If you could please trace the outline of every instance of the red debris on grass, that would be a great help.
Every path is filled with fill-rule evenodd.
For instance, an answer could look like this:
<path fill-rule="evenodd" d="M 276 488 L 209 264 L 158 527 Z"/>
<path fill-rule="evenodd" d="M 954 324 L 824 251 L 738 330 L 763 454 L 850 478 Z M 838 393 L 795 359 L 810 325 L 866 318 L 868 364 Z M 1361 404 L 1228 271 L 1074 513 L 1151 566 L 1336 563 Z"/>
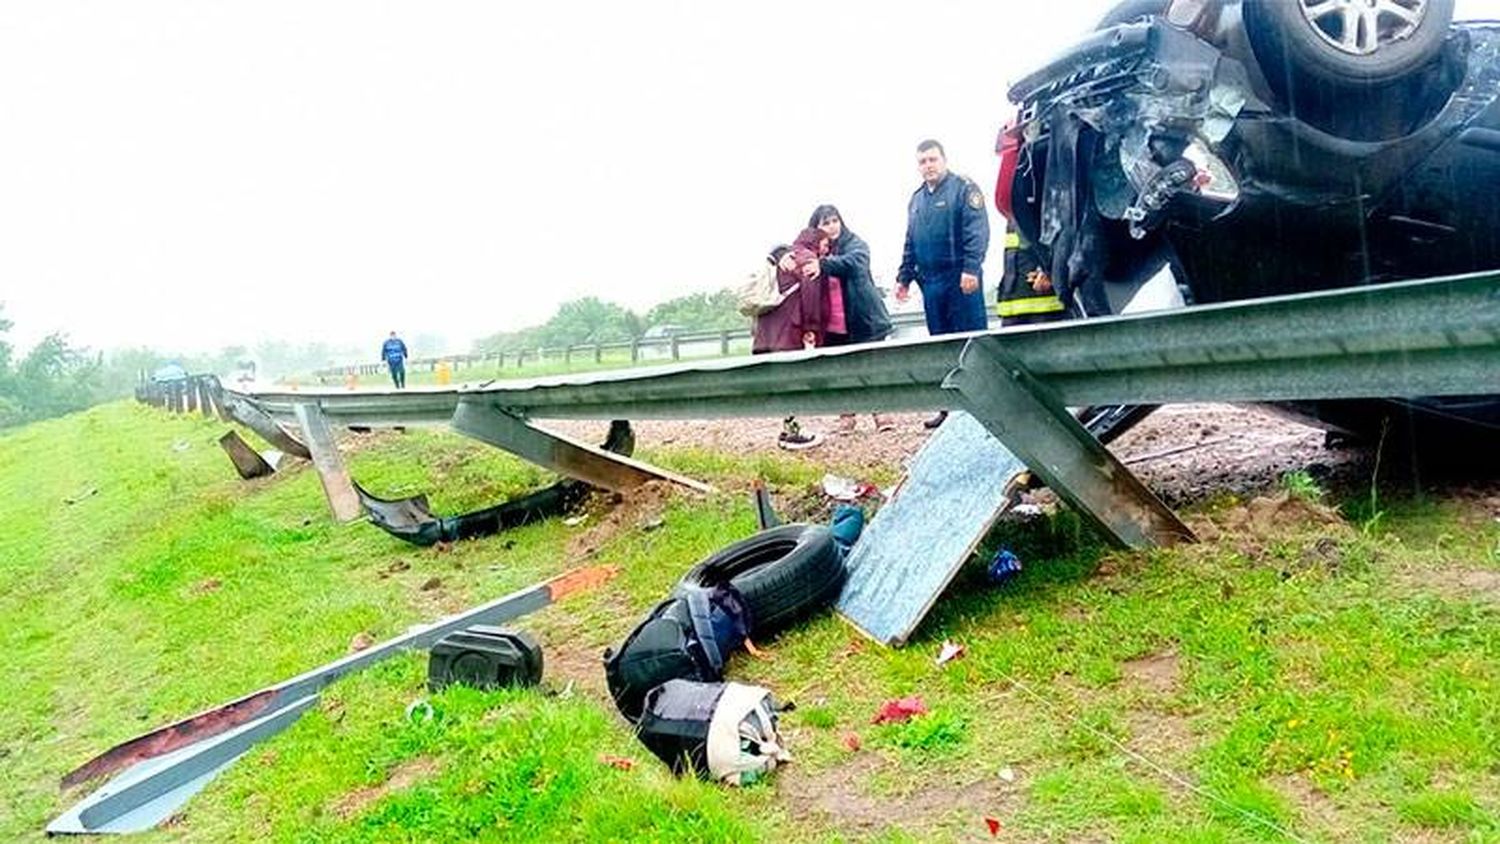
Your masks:
<path fill-rule="evenodd" d="M 632 770 L 635 764 L 633 760 L 629 758 L 605 754 L 600 754 L 598 761 L 602 764 L 624 771 L 628 771 Z"/>
<path fill-rule="evenodd" d="M 1000 820 L 992 817 L 986 816 L 984 820 L 991 837 L 997 837 L 1002 828 Z"/>
<path fill-rule="evenodd" d="M 928 710 L 920 696 L 911 696 L 905 698 L 890 700 L 885 702 L 872 720 L 871 724 L 896 723 L 903 723 L 918 715 L 926 714 Z"/>
<path fill-rule="evenodd" d="M 843 745 L 849 752 L 858 752 L 861 748 L 862 744 L 859 735 L 853 732 L 846 732 L 842 738 Z"/>

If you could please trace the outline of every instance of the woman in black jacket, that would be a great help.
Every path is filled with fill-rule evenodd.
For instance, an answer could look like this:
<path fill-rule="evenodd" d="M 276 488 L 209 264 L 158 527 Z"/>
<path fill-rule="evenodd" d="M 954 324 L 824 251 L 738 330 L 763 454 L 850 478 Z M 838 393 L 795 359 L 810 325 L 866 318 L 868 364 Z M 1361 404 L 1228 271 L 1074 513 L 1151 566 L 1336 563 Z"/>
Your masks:
<path fill-rule="evenodd" d="M 844 226 L 842 216 L 834 205 L 824 204 L 814 208 L 807 226 L 818 228 L 830 238 L 830 253 L 819 260 L 821 272 L 825 277 L 838 280 L 841 289 L 847 333 L 841 336 L 829 335 L 825 346 L 883 341 L 893 331 L 890 318 L 880 293 L 874 284 L 870 269 L 870 251 L 866 242 Z M 850 433 L 855 429 L 856 417 L 852 414 L 843 414 L 836 430 L 840 433 Z M 876 431 L 892 430 L 895 424 L 881 414 L 874 414 Z"/>
<path fill-rule="evenodd" d="M 847 344 L 882 341 L 891 333 L 892 327 L 888 312 L 871 276 L 869 247 L 864 240 L 844 227 L 842 217 L 835 206 L 825 204 L 816 207 L 807 226 L 819 228 L 830 237 L 831 251 L 820 260 L 822 275 L 837 277 L 840 282 L 847 328 Z"/>

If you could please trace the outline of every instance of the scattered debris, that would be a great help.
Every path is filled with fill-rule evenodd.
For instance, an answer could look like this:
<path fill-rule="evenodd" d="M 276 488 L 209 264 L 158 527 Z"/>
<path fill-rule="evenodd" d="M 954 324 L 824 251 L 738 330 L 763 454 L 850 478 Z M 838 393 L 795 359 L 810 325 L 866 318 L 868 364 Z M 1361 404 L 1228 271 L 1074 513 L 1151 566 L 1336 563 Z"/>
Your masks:
<path fill-rule="evenodd" d="M 66 505 L 73 505 L 98 494 L 100 490 L 96 487 L 92 487 L 73 496 L 62 499 Z"/>
<path fill-rule="evenodd" d="M 857 752 L 861 749 L 862 745 L 861 739 L 857 733 L 851 731 L 843 734 L 842 741 L 844 748 L 850 752 Z"/>
<path fill-rule="evenodd" d="M 428 659 L 428 688 L 435 693 L 452 684 L 457 683 L 480 689 L 538 685 L 542 678 L 544 661 L 542 648 L 535 638 L 523 631 L 512 631 L 489 625 L 476 625 L 448 635 L 433 644 Z"/>
<path fill-rule="evenodd" d="M 599 763 L 622 771 L 631 771 L 636 763 L 630 758 L 608 754 L 599 754 L 598 759 Z"/>
<path fill-rule="evenodd" d="M 185 440 L 178 440 L 171 445 L 171 450 L 175 452 L 182 452 L 188 450 L 190 447 L 190 443 Z"/>
<path fill-rule="evenodd" d="M 429 591 L 440 588 L 442 585 L 442 580 L 438 577 L 434 576 L 429 578 L 420 585 L 419 589 L 422 591 Z"/>
<path fill-rule="evenodd" d="M 195 585 L 193 591 L 198 594 L 202 594 L 218 590 L 223 583 L 217 578 L 208 578 Z"/>
<path fill-rule="evenodd" d="M 659 516 L 647 520 L 638 525 L 643 532 L 649 532 L 657 530 L 665 526 L 665 518 Z"/>
<path fill-rule="evenodd" d="M 422 698 L 413 701 L 405 707 L 404 716 L 408 722 L 425 724 L 431 722 L 435 716 L 435 709 L 427 699 Z"/>
<path fill-rule="evenodd" d="M 889 700 L 882 704 L 876 715 L 872 719 L 871 723 L 877 725 L 887 723 L 903 723 L 916 716 L 925 714 L 929 711 L 920 696 L 909 697 Z"/>
<path fill-rule="evenodd" d="M 996 584 L 1003 584 L 1022 571 L 1022 565 L 1020 559 L 1008 549 L 1002 548 L 996 552 L 989 565 L 987 571 L 989 579 Z"/>
<path fill-rule="evenodd" d="M 563 524 L 570 527 L 575 527 L 584 523 L 587 518 L 587 514 L 581 514 L 579 515 L 570 517 L 563 519 Z"/>
<path fill-rule="evenodd" d="M 943 666 L 949 662 L 960 658 L 965 654 L 966 650 L 965 646 L 955 643 L 950 640 L 945 640 L 942 645 L 939 654 L 936 659 L 936 665 Z"/>
<path fill-rule="evenodd" d="M 831 474 L 824 474 L 821 483 L 821 487 L 826 495 L 836 500 L 848 502 L 853 502 L 865 497 L 880 497 L 884 494 L 873 484 Z"/>
<path fill-rule="evenodd" d="M 999 819 L 989 816 L 985 816 L 984 821 L 991 837 L 997 837 L 1003 827 Z"/>
<path fill-rule="evenodd" d="M 354 653 L 368 649 L 376 642 L 375 638 L 369 632 L 361 631 L 354 636 L 351 641 L 348 648 L 348 653 Z"/>
<path fill-rule="evenodd" d="M 1014 782 L 1016 775 L 1014 771 L 1010 766 L 1001 768 L 996 775 L 1003 781 L 1009 783 Z"/>
<path fill-rule="evenodd" d="M 750 785 L 792 759 L 777 729 L 777 707 L 769 689 L 735 683 L 703 683 L 674 678 L 652 689 L 646 696 L 637 731 L 638 739 L 679 776 L 689 770 L 704 778 L 734 786 Z"/>

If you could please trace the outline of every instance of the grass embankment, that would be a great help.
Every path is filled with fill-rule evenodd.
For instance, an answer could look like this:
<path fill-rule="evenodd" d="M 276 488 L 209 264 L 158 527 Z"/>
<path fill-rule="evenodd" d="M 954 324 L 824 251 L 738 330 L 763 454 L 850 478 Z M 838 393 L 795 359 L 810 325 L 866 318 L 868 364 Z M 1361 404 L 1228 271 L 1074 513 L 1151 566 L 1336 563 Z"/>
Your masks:
<path fill-rule="evenodd" d="M 770 661 L 735 658 L 732 676 L 766 684 L 799 707 L 784 718 L 797 762 L 764 785 L 737 792 L 672 779 L 635 741 L 608 705 L 597 660 L 693 561 L 753 528 L 743 483 L 761 475 L 781 494 L 797 496 L 824 468 L 788 458 L 750 458 L 661 449 L 644 456 L 719 484 L 726 492 L 603 505 L 579 528 L 554 520 L 443 550 L 407 547 L 365 524 L 331 525 L 315 475 L 306 469 L 242 484 L 214 443 L 223 426 L 119 403 L 0 436 L 0 604 L 8 717 L 0 721 L 0 840 L 30 839 L 77 795 L 57 792 L 61 773 L 120 740 L 338 657 L 361 632 L 382 640 L 417 622 L 492 598 L 583 562 L 621 566 L 613 582 L 525 620 L 547 646 L 548 678 L 542 691 L 481 693 L 458 688 L 433 697 L 433 721 L 407 722 L 406 704 L 425 695 L 422 657 L 397 658 L 332 686 L 316 709 L 223 774 L 155 839 L 230 840 L 938 840 L 985 836 L 984 815 L 1001 820 L 1003 840 L 1277 840 L 1270 823 L 1318 840 L 1497 840 L 1500 824 L 1500 530 L 1490 504 L 1475 498 L 1385 500 L 1380 517 L 1327 520 L 1314 507 L 1223 504 L 1197 515 L 1209 541 L 1197 547 L 1146 554 L 1108 554 L 1067 515 L 998 533 L 1028 564 L 1019 579 L 997 590 L 967 569 L 904 651 L 870 646 L 844 622 L 826 615 L 770 643 Z M 543 473 L 485 447 L 440 433 L 355 439 L 348 462 L 362 483 L 389 494 L 428 491 L 444 514 L 480 506 L 546 481 Z M 882 699 L 920 693 L 933 712 L 904 726 L 868 726 Z M 951 637 L 969 652 L 943 669 L 932 664 L 938 644 Z M 629 772 L 600 763 L 601 753 L 635 759 Z"/>

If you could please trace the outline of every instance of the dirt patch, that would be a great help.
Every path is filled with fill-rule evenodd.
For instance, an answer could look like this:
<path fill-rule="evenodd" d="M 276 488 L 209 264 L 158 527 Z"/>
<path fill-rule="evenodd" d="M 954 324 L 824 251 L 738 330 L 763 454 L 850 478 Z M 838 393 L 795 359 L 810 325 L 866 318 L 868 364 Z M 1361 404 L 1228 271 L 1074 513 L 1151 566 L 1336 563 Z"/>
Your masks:
<path fill-rule="evenodd" d="M 1186 756 L 1197 744 L 1187 719 L 1179 715 L 1152 709 L 1133 709 L 1127 715 L 1126 724 L 1130 736 L 1126 743 L 1128 748 L 1159 764 Z"/>
<path fill-rule="evenodd" d="M 429 757 L 419 757 L 397 765 L 386 780 L 379 784 L 358 789 L 339 798 L 332 806 L 332 811 L 340 818 L 346 820 L 359 814 L 365 809 L 387 795 L 407 789 L 416 783 L 433 776 L 440 768 L 439 760 Z"/>
<path fill-rule="evenodd" d="M 691 491 L 666 481 L 651 481 L 625 493 L 598 492 L 591 496 L 576 518 L 582 518 L 575 526 L 577 533 L 570 537 L 567 544 L 568 559 L 580 560 L 592 556 L 605 542 L 624 531 L 634 529 L 656 529 L 664 525 L 664 513 L 669 503 L 678 495 L 697 495 Z"/>
<path fill-rule="evenodd" d="M 1367 456 L 1359 450 L 1327 448 L 1321 430 L 1251 409 L 1221 404 L 1189 404 L 1161 408 L 1109 447 L 1120 459 L 1169 505 L 1174 507 L 1226 494 L 1249 496 L 1277 487 L 1286 472 L 1305 468 L 1321 481 L 1357 476 Z M 695 448 L 735 455 L 773 454 L 822 467 L 838 467 L 845 472 L 901 469 L 932 434 L 921 425 L 929 414 L 892 414 L 896 430 L 877 433 L 868 414 L 858 418 L 858 429 L 851 435 L 828 434 L 821 446 L 797 453 L 779 449 L 776 438 L 782 429 L 781 419 L 744 419 L 649 421 L 635 423 L 638 444 L 649 447 Z M 607 426 L 600 422 L 562 421 L 547 424 L 565 435 L 592 441 L 602 438 Z M 805 428 L 825 433 L 833 431 L 837 416 L 798 417 Z"/>
<path fill-rule="evenodd" d="M 1290 802 L 1294 807 L 1303 827 L 1310 827 L 1321 832 L 1329 833 L 1332 840 L 1350 840 L 1353 830 L 1341 821 L 1337 807 L 1329 797 L 1306 778 L 1296 773 L 1269 778 L 1268 784 Z"/>
<path fill-rule="evenodd" d="M 1014 816 L 1022 802 L 1023 787 L 1019 778 L 1009 783 L 993 775 L 967 781 L 947 780 L 915 781 L 905 793 L 892 795 L 872 794 L 867 786 L 892 764 L 872 752 L 859 752 L 843 765 L 813 773 L 794 765 L 777 774 L 777 794 L 785 801 L 795 819 L 814 819 L 827 824 L 849 839 L 861 839 L 897 828 L 916 834 L 932 829 L 954 815 L 972 815 L 972 823 L 964 827 L 973 833 L 964 838 L 989 839 L 982 818 Z M 1020 841 L 1012 834 L 1001 833 L 1005 841 Z"/>
<path fill-rule="evenodd" d="M 1472 601 L 1500 609 L 1500 570 L 1459 567 L 1446 569 L 1426 570 L 1405 572 L 1400 578 L 1403 586 L 1418 591 L 1432 591 L 1448 599 Z"/>
<path fill-rule="evenodd" d="M 1180 660 L 1174 651 L 1165 651 L 1160 653 L 1128 661 L 1122 664 L 1121 669 L 1128 681 L 1153 692 L 1165 695 L 1173 693 L 1177 688 L 1181 679 Z"/>

